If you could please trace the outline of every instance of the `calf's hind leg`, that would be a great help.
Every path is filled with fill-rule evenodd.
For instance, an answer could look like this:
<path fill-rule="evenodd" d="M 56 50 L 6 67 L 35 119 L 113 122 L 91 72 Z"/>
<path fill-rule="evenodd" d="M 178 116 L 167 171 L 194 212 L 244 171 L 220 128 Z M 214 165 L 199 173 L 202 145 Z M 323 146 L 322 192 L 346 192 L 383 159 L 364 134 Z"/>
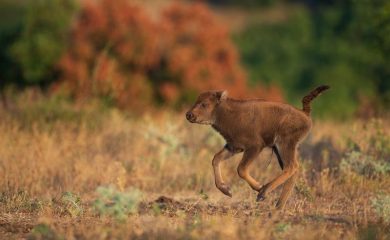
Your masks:
<path fill-rule="evenodd" d="M 277 177 L 262 187 L 261 188 L 257 197 L 257 201 L 260 201 L 265 199 L 266 194 L 267 194 L 272 191 L 277 187 L 285 182 L 295 174 L 297 170 L 299 165 L 298 164 L 296 156 L 296 143 L 282 143 L 284 144 L 280 144 L 280 149 L 281 156 L 284 162 L 284 168 L 282 174 L 281 174 Z M 290 187 L 287 183 L 286 190 L 293 187 Z M 284 194 L 284 195 L 288 195 L 288 191 L 287 190 Z"/>
<path fill-rule="evenodd" d="M 276 208 L 279 209 L 283 209 L 286 203 L 289 196 L 290 196 L 295 184 L 296 180 L 297 180 L 298 172 L 297 172 L 292 176 L 284 183 L 282 192 L 280 197 L 276 205 Z"/>
<path fill-rule="evenodd" d="M 296 173 L 292 176 L 284 183 L 282 192 L 280 197 L 276 205 L 276 208 L 279 209 L 283 209 L 286 203 L 289 196 L 290 196 L 293 189 L 294 188 L 298 173 Z M 276 146 L 276 145 L 272 147 L 272 148 L 276 155 L 280 166 L 283 171 L 283 162 Z"/>

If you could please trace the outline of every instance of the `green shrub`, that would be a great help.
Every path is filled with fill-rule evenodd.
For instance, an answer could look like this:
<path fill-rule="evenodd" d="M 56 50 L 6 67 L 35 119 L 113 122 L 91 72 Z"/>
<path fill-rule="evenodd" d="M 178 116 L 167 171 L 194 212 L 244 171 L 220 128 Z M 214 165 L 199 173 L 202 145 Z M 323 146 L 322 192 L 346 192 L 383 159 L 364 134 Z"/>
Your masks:
<path fill-rule="evenodd" d="M 12 51 L 14 58 L 20 65 L 26 82 L 31 83 L 40 83 L 45 80 L 53 80 L 54 68 L 66 45 L 67 35 L 70 25 L 71 20 L 77 8 L 74 0 L 36 0 L 30 1 L 27 11 L 27 15 L 24 21 L 23 31 L 20 37 L 12 47 Z"/>
<path fill-rule="evenodd" d="M 366 142 L 362 142 L 367 146 L 363 149 L 351 139 L 347 139 L 348 146 L 345 157 L 340 161 L 340 170 L 345 173 L 353 172 L 366 177 L 372 178 L 385 176 L 390 174 L 390 137 L 385 133 L 383 123 L 380 119 L 373 119 L 366 124 L 365 124 L 363 132 Z"/>
<path fill-rule="evenodd" d="M 77 217 L 83 214 L 83 209 L 81 203 L 81 198 L 78 196 L 70 192 L 64 192 L 61 198 L 62 207 L 62 211 L 67 213 L 68 214 L 73 217 Z"/>
<path fill-rule="evenodd" d="M 340 166 L 340 170 L 345 173 L 353 172 L 366 177 L 371 178 L 380 177 L 390 173 L 390 164 L 382 159 L 377 159 L 373 157 L 375 156 L 370 155 L 357 151 L 351 151 L 346 154 L 346 157 L 341 160 Z"/>
<path fill-rule="evenodd" d="M 27 239 L 32 240 L 60 240 L 65 239 L 65 238 L 57 234 L 49 225 L 42 223 L 35 226 L 34 227 L 31 231 L 27 238 Z"/>
<path fill-rule="evenodd" d="M 0 3 L 0 17 L 1 15 L 0 24 L 0 80 L 0 90 L 3 90 L 6 86 L 12 82 L 16 84 L 16 83 L 20 83 L 20 70 L 15 62 L 13 57 L 10 52 L 10 48 L 18 38 L 22 30 L 23 23 L 22 19 L 23 19 L 26 13 L 25 1 L 3 0 Z"/>
<path fill-rule="evenodd" d="M 242 55 L 242 59 L 248 70 L 252 82 L 262 81 L 271 84 L 275 84 L 282 88 L 289 101 L 299 105 L 301 99 L 310 89 L 320 84 L 326 84 L 333 86 L 332 91 L 325 94 L 315 101 L 314 114 L 321 116 L 328 114 L 333 117 L 344 118 L 353 115 L 364 102 L 366 105 L 380 102 L 385 105 L 389 106 L 390 92 L 390 72 L 388 66 L 390 62 L 389 12 L 390 4 L 383 0 L 375 2 L 369 1 L 342 1 L 329 5 L 318 3 L 318 8 L 314 13 L 309 7 L 302 5 L 289 10 L 286 21 L 271 21 L 264 23 L 250 25 L 243 31 L 234 37 Z M 363 115 L 368 114 L 367 108 L 363 108 L 358 112 Z M 322 109 L 316 113 L 315 109 Z"/>
<path fill-rule="evenodd" d="M 140 191 L 137 189 L 131 189 L 126 192 L 122 192 L 118 191 L 115 187 L 111 186 L 105 187 L 100 185 L 97 189 L 98 198 L 94 201 L 94 206 L 97 212 L 101 215 L 105 215 L 113 217 L 118 220 L 122 220 L 126 219 L 128 214 L 134 213 L 138 210 L 138 205 L 142 196 Z"/>
<path fill-rule="evenodd" d="M 380 217 L 385 223 L 389 223 L 390 225 L 390 195 L 380 194 L 379 195 L 372 199 L 371 202 L 372 205 L 378 217 Z"/>

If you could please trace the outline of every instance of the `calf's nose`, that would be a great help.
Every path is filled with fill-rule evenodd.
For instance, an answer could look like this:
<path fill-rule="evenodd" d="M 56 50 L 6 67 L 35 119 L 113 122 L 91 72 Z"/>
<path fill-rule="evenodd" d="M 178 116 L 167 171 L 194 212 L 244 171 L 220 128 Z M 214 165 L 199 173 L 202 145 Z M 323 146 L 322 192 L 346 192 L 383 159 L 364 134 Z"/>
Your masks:
<path fill-rule="evenodd" d="M 194 118 L 194 117 L 193 113 L 189 111 L 189 112 L 186 113 L 186 116 L 187 120 L 190 120 Z"/>

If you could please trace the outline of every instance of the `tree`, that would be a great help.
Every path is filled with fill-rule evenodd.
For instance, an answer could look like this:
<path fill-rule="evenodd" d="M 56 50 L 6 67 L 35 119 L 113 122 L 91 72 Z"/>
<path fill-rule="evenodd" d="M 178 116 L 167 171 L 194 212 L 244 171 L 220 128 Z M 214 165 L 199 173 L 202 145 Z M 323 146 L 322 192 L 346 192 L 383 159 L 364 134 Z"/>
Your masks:
<path fill-rule="evenodd" d="M 385 106 L 389 106 L 389 59 L 390 25 L 389 2 L 384 0 L 372 1 L 346 1 L 331 1 L 317 2 L 313 5 L 307 5 L 290 14 L 288 21 L 273 23 L 252 25 L 236 36 L 236 41 L 241 51 L 243 61 L 248 68 L 252 82 L 263 81 L 280 86 L 289 100 L 297 104 L 301 97 L 312 88 L 320 84 L 328 84 L 332 86 L 332 91 L 317 100 L 315 104 L 320 111 L 314 112 L 318 115 L 332 114 L 332 117 L 344 118 L 352 115 L 357 112 L 372 112 L 365 109 L 358 110 L 367 101 L 372 109 L 379 102 Z"/>
<path fill-rule="evenodd" d="M 55 66 L 64 49 L 67 38 L 66 38 L 70 25 L 71 20 L 77 8 L 74 0 L 35 0 L 29 2 L 27 13 L 24 21 L 22 33 L 20 37 L 12 47 L 12 54 L 15 61 L 19 63 L 23 73 L 24 80 L 26 84 L 38 84 L 47 83 L 54 79 Z"/>
<path fill-rule="evenodd" d="M 153 69 L 159 61 L 158 41 L 159 37 L 157 28 L 143 9 L 137 5 L 125 0 L 112 1 L 108 0 L 85 1 L 83 6 L 72 30 L 69 47 L 61 58 L 59 65 L 62 73 L 61 80 L 57 87 L 69 93 L 77 100 L 81 100 L 93 97 L 100 97 L 122 108 L 140 109 L 150 102 L 153 95 L 151 84 L 148 80 L 146 74 L 149 69 Z"/>
<path fill-rule="evenodd" d="M 233 96 L 254 95 L 258 97 L 270 97 L 276 99 L 282 99 L 277 89 L 271 88 L 266 90 L 255 87 L 249 88 L 243 71 L 239 64 L 238 55 L 225 27 L 216 21 L 210 10 L 203 4 L 198 3 L 192 4 L 175 3 L 164 10 L 158 20 L 154 22 L 141 6 L 126 0 L 99 0 L 84 2 L 81 11 L 72 31 L 69 47 L 62 57 L 59 65 L 62 72 L 61 82 L 57 84 L 56 89 L 61 89 L 69 93 L 76 99 L 80 100 L 93 97 L 102 98 L 122 108 L 137 110 L 143 110 L 147 106 L 157 103 L 162 103 L 175 106 L 185 101 L 192 100 L 200 91 L 212 89 L 228 89 Z"/>
<path fill-rule="evenodd" d="M 1 17 L 0 26 L 0 87 L 1 101 L 4 107 L 7 108 L 7 100 L 4 92 L 6 87 L 12 83 L 15 84 L 20 84 L 19 67 L 15 62 L 9 50 L 12 45 L 16 40 L 21 32 L 22 24 L 21 18 L 25 15 L 25 7 L 23 3 L 15 1 L 9 0 L 5 0 L 0 2 L 0 13 Z"/>

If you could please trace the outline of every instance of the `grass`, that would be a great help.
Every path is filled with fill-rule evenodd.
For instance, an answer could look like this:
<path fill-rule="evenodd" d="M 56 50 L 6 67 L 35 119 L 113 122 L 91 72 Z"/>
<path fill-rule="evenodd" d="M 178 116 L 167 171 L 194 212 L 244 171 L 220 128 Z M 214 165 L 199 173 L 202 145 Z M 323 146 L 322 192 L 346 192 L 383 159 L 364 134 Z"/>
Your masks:
<path fill-rule="evenodd" d="M 0 111 L 0 239 L 26 238 L 31 239 L 341 239 L 390 239 L 389 209 L 390 181 L 388 167 L 390 163 L 389 122 L 378 119 L 363 121 L 356 120 L 345 123 L 316 122 L 311 134 L 302 146 L 301 172 L 297 186 L 284 211 L 276 213 L 272 208 L 280 192 L 280 188 L 264 202 L 256 203 L 256 194 L 237 174 L 236 167 L 241 155 L 223 163 L 223 175 L 232 188 L 233 198 L 226 197 L 215 188 L 211 165 L 212 156 L 224 145 L 224 141 L 210 127 L 188 124 L 182 114 L 165 111 L 146 114 L 140 117 L 132 117 L 113 109 L 83 111 L 71 108 L 60 101 L 46 105 L 31 104 L 13 111 Z M 275 157 L 267 164 L 271 156 L 270 150 L 265 150 L 252 166 L 251 173 L 254 177 L 264 183 L 280 173 Z"/>

